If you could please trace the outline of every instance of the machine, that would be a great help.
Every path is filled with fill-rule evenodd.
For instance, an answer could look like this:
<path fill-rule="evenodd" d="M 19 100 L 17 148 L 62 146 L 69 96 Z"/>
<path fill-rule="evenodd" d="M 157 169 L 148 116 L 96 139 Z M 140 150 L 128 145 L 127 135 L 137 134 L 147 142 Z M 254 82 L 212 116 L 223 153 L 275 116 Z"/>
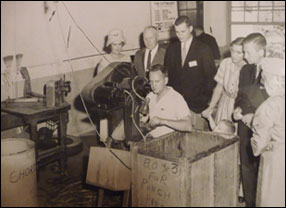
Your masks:
<path fill-rule="evenodd" d="M 116 62 L 110 64 L 99 74 L 89 83 L 86 85 L 82 91 L 83 97 L 85 101 L 93 105 L 93 110 L 102 112 L 109 113 L 114 109 L 123 108 L 124 110 L 124 117 L 123 115 L 124 122 L 125 142 L 132 141 L 137 141 L 142 140 L 142 135 L 140 135 L 139 122 L 139 112 L 146 113 L 146 109 L 147 104 L 144 98 L 149 93 L 151 89 L 147 79 L 146 78 L 137 76 L 137 72 L 133 67 L 131 63 L 123 62 Z"/>

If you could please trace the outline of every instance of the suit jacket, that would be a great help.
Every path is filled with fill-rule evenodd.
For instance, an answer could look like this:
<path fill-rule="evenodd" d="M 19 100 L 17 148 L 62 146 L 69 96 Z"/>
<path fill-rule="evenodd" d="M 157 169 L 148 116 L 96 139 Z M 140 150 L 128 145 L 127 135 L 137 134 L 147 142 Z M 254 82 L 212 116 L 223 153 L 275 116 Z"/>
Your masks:
<path fill-rule="evenodd" d="M 196 38 L 199 40 L 209 46 L 212 51 L 213 55 L 215 59 L 220 59 L 221 57 L 218 45 L 216 39 L 212 36 L 206 33 L 202 33 Z"/>
<path fill-rule="evenodd" d="M 143 76 L 146 77 L 146 74 L 144 64 L 144 59 L 146 48 L 143 48 L 135 53 L 134 64 L 134 66 L 136 70 L 137 71 L 139 76 Z M 154 57 L 152 61 L 151 66 L 158 64 L 164 65 L 164 60 L 166 49 L 159 46 L 157 52 Z"/>
<path fill-rule="evenodd" d="M 167 67 L 169 75 L 169 85 L 171 86 L 183 96 L 188 104 L 189 108 L 196 113 L 200 113 L 207 108 L 209 102 L 212 96 L 213 89 L 216 85 L 214 78 L 217 71 L 212 53 L 208 46 L 198 40 L 194 38 L 191 44 L 184 63 L 183 68 L 181 62 L 181 43 L 178 41 L 171 44 L 168 48 L 166 52 L 164 64 L 166 68 Z"/>
<path fill-rule="evenodd" d="M 256 73 L 256 65 L 252 65 L 248 64 L 242 68 L 240 72 L 239 85 L 239 89 L 237 97 L 235 103 L 235 108 L 239 106 L 242 110 L 242 114 L 244 115 L 250 113 L 255 113 L 256 109 L 260 106 L 260 104 L 264 101 L 269 97 L 265 89 L 261 83 L 260 81 L 261 79 L 261 74 L 256 78 L 255 79 Z"/>

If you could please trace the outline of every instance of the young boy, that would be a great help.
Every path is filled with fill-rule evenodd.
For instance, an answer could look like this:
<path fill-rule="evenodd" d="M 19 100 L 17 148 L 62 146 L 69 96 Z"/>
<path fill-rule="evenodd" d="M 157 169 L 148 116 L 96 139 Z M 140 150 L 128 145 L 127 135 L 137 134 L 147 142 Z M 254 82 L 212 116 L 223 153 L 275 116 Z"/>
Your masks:
<path fill-rule="evenodd" d="M 235 135 L 235 127 L 233 123 L 231 121 L 224 119 L 218 122 L 217 126 L 214 121 L 211 115 L 206 119 L 208 119 L 210 126 L 210 127 L 213 132 L 221 134 L 221 136 L 225 138 L 226 139 L 230 139 L 234 137 Z"/>

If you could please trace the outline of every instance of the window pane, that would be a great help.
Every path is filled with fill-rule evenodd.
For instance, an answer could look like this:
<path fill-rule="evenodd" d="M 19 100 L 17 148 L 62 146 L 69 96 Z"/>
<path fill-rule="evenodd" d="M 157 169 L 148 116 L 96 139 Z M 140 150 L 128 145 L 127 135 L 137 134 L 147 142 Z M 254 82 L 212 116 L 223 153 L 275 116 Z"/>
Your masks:
<path fill-rule="evenodd" d="M 272 6 L 272 1 L 259 1 L 261 7 L 262 6 Z"/>
<path fill-rule="evenodd" d="M 259 14 L 259 21 L 262 22 L 272 22 L 272 11 L 260 11 Z"/>
<path fill-rule="evenodd" d="M 272 7 L 267 6 L 263 6 L 263 7 L 258 8 L 261 10 L 272 10 Z"/>
<path fill-rule="evenodd" d="M 232 6 L 234 7 L 238 7 L 236 6 L 240 7 L 243 7 L 244 5 L 244 1 L 232 1 Z"/>
<path fill-rule="evenodd" d="M 234 11 L 233 10 L 232 15 L 231 17 L 233 22 L 243 22 L 244 20 L 244 12 L 242 11 Z"/>
<path fill-rule="evenodd" d="M 246 11 L 245 14 L 245 22 L 257 22 L 258 20 L 258 12 L 256 11 Z"/>
<path fill-rule="evenodd" d="M 178 1 L 179 5 L 178 3 L 179 9 L 187 9 L 187 2 L 185 1 Z"/>
<path fill-rule="evenodd" d="M 231 28 L 231 40 L 233 40 L 238 37 L 245 37 L 249 34 L 251 33 L 258 32 L 264 34 L 265 34 L 265 32 L 269 30 L 273 30 L 278 26 L 274 25 L 245 25 L 242 24 L 238 25 L 232 25 Z"/>
<path fill-rule="evenodd" d="M 187 8 L 190 9 L 196 9 L 196 1 L 187 1 Z"/>
<path fill-rule="evenodd" d="M 245 6 L 245 11 L 257 11 L 258 9 L 258 7 L 251 7 L 247 6 L 246 8 Z"/>
<path fill-rule="evenodd" d="M 196 10 L 189 10 L 188 12 L 187 10 L 187 15 L 189 18 L 192 25 L 196 25 L 197 23 L 197 19 L 196 21 L 197 14 Z"/>
<path fill-rule="evenodd" d="M 239 7 L 235 8 L 232 8 L 232 11 L 244 11 L 244 8 L 240 8 Z"/>
<path fill-rule="evenodd" d="M 274 20 L 272 21 L 277 22 L 285 22 L 285 10 L 283 11 L 274 11 Z"/>
<path fill-rule="evenodd" d="M 248 6 L 258 6 L 258 1 L 245 1 L 247 7 Z"/>
<path fill-rule="evenodd" d="M 187 11 L 185 10 L 181 11 L 179 11 L 179 15 L 182 16 L 184 15 L 185 17 L 187 15 Z"/>
<path fill-rule="evenodd" d="M 274 1 L 274 5 L 277 6 L 284 6 L 285 8 L 285 2 L 283 1 Z"/>

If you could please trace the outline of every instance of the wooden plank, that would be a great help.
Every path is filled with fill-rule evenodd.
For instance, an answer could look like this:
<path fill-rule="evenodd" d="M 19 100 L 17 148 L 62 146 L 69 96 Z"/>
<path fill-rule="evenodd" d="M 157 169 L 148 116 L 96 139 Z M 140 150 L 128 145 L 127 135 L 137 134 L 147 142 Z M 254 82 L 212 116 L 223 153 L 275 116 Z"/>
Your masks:
<path fill-rule="evenodd" d="M 61 112 L 69 110 L 71 108 L 70 104 L 66 103 L 64 103 L 60 106 L 56 107 L 46 107 L 43 102 L 29 103 L 7 103 L 1 102 L 1 111 L 7 112 L 20 117 L 25 117 L 34 118 L 47 116 L 51 114 L 55 115 Z"/>
<path fill-rule="evenodd" d="M 1 111 L 1 131 L 7 130 L 13 128 L 19 127 L 25 125 L 25 124 L 21 118 L 17 116 L 7 113 Z"/>
<path fill-rule="evenodd" d="M 118 158 L 122 161 L 130 168 L 130 152 L 116 149 L 110 149 L 116 154 L 117 158 L 106 148 L 100 147 L 91 147 L 90 150 L 88 166 L 87 173 L 86 183 L 104 188 L 115 191 L 130 190 L 131 178 L 131 171 L 118 160 Z"/>
<path fill-rule="evenodd" d="M 128 190 L 124 191 L 123 196 L 122 208 L 123 207 L 128 207 L 129 202 L 129 198 L 130 192 L 131 191 Z"/>
<path fill-rule="evenodd" d="M 210 155 L 190 164 L 189 165 L 189 173 L 188 180 L 190 180 L 190 185 L 188 193 L 190 199 L 188 202 L 188 206 L 192 206 L 197 207 L 199 206 L 210 207 L 214 205 L 214 154 Z"/>
<path fill-rule="evenodd" d="M 238 194 L 239 190 L 239 176 L 238 153 L 238 142 L 234 144 L 215 153 L 215 185 L 214 189 L 215 195 L 215 206 L 222 207 L 233 207 L 237 205 Z"/>
<path fill-rule="evenodd" d="M 137 153 L 138 147 L 135 143 L 131 142 L 130 146 L 131 154 L 131 170 L 132 168 L 131 174 L 132 184 L 131 182 L 132 190 L 131 188 L 132 192 L 131 190 L 132 198 L 131 196 L 132 202 L 132 207 L 137 207 L 138 205 L 137 192 L 137 188 L 139 183 L 138 182 L 138 175 L 137 177 L 138 170 L 137 161 L 138 151 Z"/>
<path fill-rule="evenodd" d="M 104 189 L 100 188 L 99 187 L 98 194 L 97 203 L 97 207 L 102 207 L 104 194 Z"/>
<path fill-rule="evenodd" d="M 140 207 L 161 206 L 168 206 L 172 207 L 177 206 L 183 206 L 183 203 L 181 193 L 181 179 L 183 175 L 182 170 L 179 163 L 172 162 L 155 158 L 149 156 L 138 154 L 137 157 L 137 166 L 138 168 L 136 173 L 137 177 L 136 184 L 136 193 L 137 201 L 136 205 Z"/>

